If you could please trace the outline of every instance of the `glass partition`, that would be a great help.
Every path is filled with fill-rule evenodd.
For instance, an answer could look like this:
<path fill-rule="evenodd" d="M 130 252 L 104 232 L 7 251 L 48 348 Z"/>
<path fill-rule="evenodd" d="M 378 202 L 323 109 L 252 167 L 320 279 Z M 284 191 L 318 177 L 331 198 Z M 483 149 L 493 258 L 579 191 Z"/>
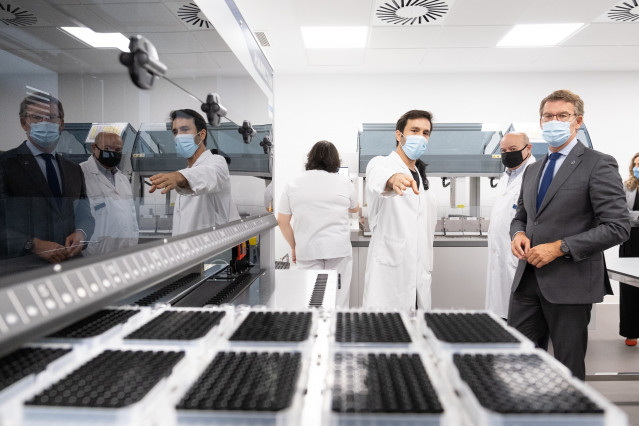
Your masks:
<path fill-rule="evenodd" d="M 502 135 L 500 131 L 482 131 L 482 123 L 435 123 L 425 152 L 421 158 L 427 165 L 427 173 L 431 176 L 497 176 L 504 171 L 500 159 L 492 156 L 494 148 L 499 146 Z M 396 149 L 395 124 L 363 124 L 362 131 L 358 132 L 359 150 L 359 174 L 364 177 L 367 164 L 374 157 L 380 155 L 387 155 Z"/>
<path fill-rule="evenodd" d="M 207 149 L 223 156 L 230 172 L 231 197 L 242 198 L 243 203 L 262 204 L 265 179 L 271 176 L 271 153 L 259 144 L 267 135 L 272 142 L 272 70 L 255 41 L 246 36 L 247 26 L 231 0 L 211 0 L 200 6 L 211 11 L 225 9 L 231 20 L 238 19 L 237 30 L 247 51 L 238 52 L 237 37 L 228 33 L 233 26 L 225 22 L 224 33 L 219 32 L 195 2 L 188 10 L 199 19 L 184 19 L 183 3 L 166 0 L 150 2 L 123 2 L 119 0 L 86 0 L 81 2 L 27 1 L 17 9 L 3 11 L 3 25 L 0 29 L 0 127 L 3 131 L 0 149 L 0 274 L 2 281 L 11 280 L 11 275 L 31 268 L 76 261 L 79 257 L 104 255 L 154 238 L 171 236 L 176 191 L 149 193 L 148 179 L 152 174 L 176 171 L 187 167 L 187 161 L 177 156 L 169 118 L 170 110 L 192 109 L 207 119 L 200 106 L 210 93 L 219 95 L 219 102 L 227 111 L 219 126 L 207 125 Z M 121 63 L 119 54 L 129 51 L 129 38 L 141 34 L 157 51 L 157 60 L 167 68 L 163 78 L 156 78 L 148 91 L 133 84 L 128 68 Z M 95 174 L 79 166 L 94 161 L 93 141 L 100 131 L 117 134 L 122 140 L 122 156 L 114 174 L 107 168 L 94 168 Z M 93 47 L 89 41 L 62 29 L 69 27 L 82 27 L 92 32 L 115 34 L 120 40 L 111 46 Z M 256 132 L 249 144 L 244 143 L 238 129 L 244 120 L 251 121 Z M 48 142 L 52 157 L 38 155 L 43 150 L 32 150 L 33 141 Z M 127 191 L 101 192 L 99 184 L 116 186 L 126 182 Z M 247 65 L 248 50 L 252 59 L 259 62 L 259 75 Z M 36 99 L 21 112 L 21 101 Z M 225 40 L 233 41 L 233 50 Z"/>

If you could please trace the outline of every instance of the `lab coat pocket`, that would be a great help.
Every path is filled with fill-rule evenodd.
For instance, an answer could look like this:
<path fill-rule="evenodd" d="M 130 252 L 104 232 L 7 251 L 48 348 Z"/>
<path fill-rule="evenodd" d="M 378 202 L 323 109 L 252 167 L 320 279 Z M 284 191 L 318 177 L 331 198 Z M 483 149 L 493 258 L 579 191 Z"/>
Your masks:
<path fill-rule="evenodd" d="M 379 250 L 376 250 L 375 257 L 376 260 L 379 264 L 389 266 L 399 266 L 406 254 L 405 249 L 406 244 L 405 240 L 385 237 L 380 239 Z"/>
<path fill-rule="evenodd" d="M 106 197 L 91 197 L 90 200 L 91 211 L 93 216 L 96 217 L 106 214 Z"/>

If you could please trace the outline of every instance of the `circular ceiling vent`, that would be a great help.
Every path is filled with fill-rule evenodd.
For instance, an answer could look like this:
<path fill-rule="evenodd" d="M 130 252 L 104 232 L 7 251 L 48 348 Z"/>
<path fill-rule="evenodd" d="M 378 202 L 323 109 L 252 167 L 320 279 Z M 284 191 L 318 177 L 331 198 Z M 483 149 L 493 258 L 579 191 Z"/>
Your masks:
<path fill-rule="evenodd" d="M 450 7 L 444 1 L 438 0 L 416 0 L 398 1 L 393 0 L 386 1 L 379 5 L 376 11 L 376 16 L 381 20 L 389 24 L 402 25 L 418 25 L 432 23 L 437 20 L 441 20 L 448 11 Z"/>
<path fill-rule="evenodd" d="M 194 26 L 202 28 L 212 28 L 212 24 L 208 21 L 206 17 L 201 11 L 198 6 L 193 3 L 189 3 L 182 6 L 178 9 L 177 13 L 180 18 L 184 21 Z"/>
<path fill-rule="evenodd" d="M 15 6 L 12 8 L 10 4 L 3 5 L 5 4 L 0 3 L 0 21 L 7 25 L 11 25 L 21 27 L 29 26 L 33 25 L 37 23 L 37 19 L 35 15 L 28 11 L 24 10 L 17 6 Z"/>
<path fill-rule="evenodd" d="M 607 14 L 609 19 L 620 22 L 633 22 L 639 20 L 639 5 L 637 0 L 628 0 L 612 8 Z"/>

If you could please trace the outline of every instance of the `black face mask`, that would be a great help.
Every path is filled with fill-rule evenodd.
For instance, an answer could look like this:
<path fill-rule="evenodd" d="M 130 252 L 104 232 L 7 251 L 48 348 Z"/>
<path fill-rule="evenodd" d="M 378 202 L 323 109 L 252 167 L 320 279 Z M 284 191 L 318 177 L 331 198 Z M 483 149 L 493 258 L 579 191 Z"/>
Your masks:
<path fill-rule="evenodd" d="M 96 146 L 100 153 L 97 159 L 103 166 L 108 167 L 113 167 L 117 166 L 120 162 L 122 157 L 122 152 L 106 151 L 102 150 Z"/>
<path fill-rule="evenodd" d="M 524 160 L 522 152 L 527 146 L 518 151 L 506 152 L 501 153 L 501 160 L 505 167 L 509 168 L 513 168 L 519 166 Z"/>

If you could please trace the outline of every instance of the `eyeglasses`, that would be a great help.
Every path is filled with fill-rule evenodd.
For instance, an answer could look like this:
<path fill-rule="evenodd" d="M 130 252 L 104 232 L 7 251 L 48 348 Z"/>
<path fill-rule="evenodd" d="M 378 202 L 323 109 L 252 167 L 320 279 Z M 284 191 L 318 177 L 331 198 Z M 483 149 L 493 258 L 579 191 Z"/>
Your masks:
<path fill-rule="evenodd" d="M 569 121 L 570 117 L 574 115 L 575 116 L 577 116 L 577 114 L 573 114 L 565 112 L 561 112 L 563 113 L 553 114 L 547 113 L 542 115 L 541 118 L 543 122 L 547 122 L 552 120 L 555 116 L 559 121 Z"/>
<path fill-rule="evenodd" d="M 61 118 L 60 116 L 56 115 L 36 115 L 30 114 L 25 116 L 27 117 L 31 122 L 38 123 L 45 121 L 53 123 L 59 123 Z"/>

